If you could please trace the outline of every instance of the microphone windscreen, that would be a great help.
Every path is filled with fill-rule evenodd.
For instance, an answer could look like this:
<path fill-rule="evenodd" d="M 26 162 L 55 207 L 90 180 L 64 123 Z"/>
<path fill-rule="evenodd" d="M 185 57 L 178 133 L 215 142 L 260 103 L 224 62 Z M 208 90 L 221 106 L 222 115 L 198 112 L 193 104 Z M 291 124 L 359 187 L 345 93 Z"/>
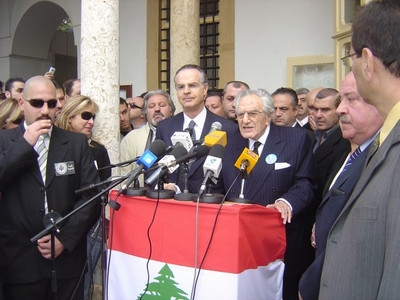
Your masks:
<path fill-rule="evenodd" d="M 208 155 L 210 151 L 210 147 L 209 147 L 205 145 L 201 145 L 199 146 L 195 149 L 192 151 L 197 153 L 197 158 L 200 158 Z"/>
<path fill-rule="evenodd" d="M 212 146 L 209 152 L 209 156 L 211 156 L 223 159 L 225 155 L 225 147 L 219 144 L 215 144 L 217 145 Z"/>
<path fill-rule="evenodd" d="M 209 131 L 214 130 L 221 130 L 222 128 L 222 124 L 220 122 L 216 121 L 217 122 L 213 122 L 211 126 L 211 130 Z"/>
<path fill-rule="evenodd" d="M 175 148 L 170 152 L 172 153 L 169 153 L 175 157 L 175 159 L 182 157 L 187 154 L 188 154 L 187 150 L 183 146 L 179 146 Z"/>
<path fill-rule="evenodd" d="M 159 140 L 154 140 L 150 145 L 148 150 L 150 150 L 154 155 L 158 157 L 165 153 L 167 147 L 165 142 L 161 140 L 157 139 Z"/>

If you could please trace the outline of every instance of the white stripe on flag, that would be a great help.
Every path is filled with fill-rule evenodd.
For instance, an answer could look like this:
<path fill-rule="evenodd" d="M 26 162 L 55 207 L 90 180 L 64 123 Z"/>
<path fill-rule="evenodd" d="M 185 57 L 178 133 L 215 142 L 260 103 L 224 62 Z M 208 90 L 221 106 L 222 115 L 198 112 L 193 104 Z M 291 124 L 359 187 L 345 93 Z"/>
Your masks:
<path fill-rule="evenodd" d="M 280 260 L 271 263 L 267 266 L 261 266 L 256 269 L 248 269 L 239 274 L 228 273 L 206 270 L 201 270 L 199 279 L 196 290 L 196 299 L 241 300 L 252 300 L 259 299 L 278 300 L 282 298 L 282 282 L 284 267 L 284 263 Z M 112 251 L 111 260 L 109 282 L 108 299 L 112 300 L 139 299 L 140 294 L 144 292 L 147 280 L 146 267 L 147 259 L 133 256 L 117 251 Z M 181 295 L 189 299 L 191 294 L 194 272 L 193 268 L 171 264 L 167 264 L 173 275 L 168 278 L 167 282 L 175 282 L 168 286 L 177 291 L 182 291 Z M 149 282 L 158 287 L 162 276 L 159 271 L 167 266 L 165 262 L 151 260 L 149 264 L 150 274 L 150 278 Z M 161 294 L 158 299 L 166 299 Z"/>

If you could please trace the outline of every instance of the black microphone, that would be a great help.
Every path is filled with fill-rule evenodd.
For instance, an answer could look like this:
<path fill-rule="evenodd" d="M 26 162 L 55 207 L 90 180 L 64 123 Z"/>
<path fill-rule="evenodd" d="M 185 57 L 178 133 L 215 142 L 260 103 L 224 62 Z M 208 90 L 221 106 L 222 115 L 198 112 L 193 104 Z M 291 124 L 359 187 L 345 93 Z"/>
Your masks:
<path fill-rule="evenodd" d="M 204 179 L 201 185 L 198 195 L 199 199 L 202 196 L 206 189 L 207 184 L 210 178 L 213 177 L 218 177 L 222 168 L 222 159 L 224 158 L 225 154 L 225 149 L 222 145 L 218 144 L 212 146 L 208 155 L 203 165 L 204 177 Z"/>
<path fill-rule="evenodd" d="M 195 158 L 197 159 L 205 156 L 209 153 L 210 149 L 211 148 L 205 145 L 200 145 L 192 151 L 192 152 L 185 155 L 172 161 L 171 163 L 167 165 L 168 168 L 177 165 L 181 164 L 181 163 L 190 161 L 190 160 Z"/>
<path fill-rule="evenodd" d="M 188 153 L 184 146 L 179 146 L 175 148 L 174 148 L 169 155 L 166 155 L 158 162 L 159 168 L 154 171 L 145 181 L 146 186 L 152 186 L 158 179 L 163 177 L 167 172 L 172 173 L 180 166 L 178 165 L 173 166 L 169 168 L 168 169 L 168 164 L 169 164 L 179 158 L 184 156 Z"/>
<path fill-rule="evenodd" d="M 139 165 L 139 167 L 133 170 L 130 174 L 124 185 L 120 189 L 117 194 L 117 197 L 128 188 L 128 187 L 137 177 L 141 172 L 144 168 L 146 170 L 153 165 L 153 164 L 158 158 L 160 156 L 164 153 L 166 149 L 166 145 L 164 141 L 160 140 L 155 140 L 143 154 L 139 158 L 137 162 Z"/>

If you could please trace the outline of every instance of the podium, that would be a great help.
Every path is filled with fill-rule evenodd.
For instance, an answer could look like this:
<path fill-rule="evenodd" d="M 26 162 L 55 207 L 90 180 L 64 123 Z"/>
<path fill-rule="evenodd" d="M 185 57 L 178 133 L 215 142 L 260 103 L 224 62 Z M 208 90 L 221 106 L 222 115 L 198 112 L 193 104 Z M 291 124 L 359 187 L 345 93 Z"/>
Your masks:
<path fill-rule="evenodd" d="M 156 200 L 143 197 L 120 196 L 117 201 L 122 205 L 119 210 L 111 213 L 109 240 L 108 244 L 110 261 L 109 272 L 108 299 L 139 299 L 145 290 L 147 281 L 150 285 L 141 299 L 190 299 L 194 279 L 196 227 L 196 203 L 187 201 L 182 202 L 171 199 Z M 204 255 L 205 259 L 200 272 L 195 292 L 195 299 L 252 299 L 281 299 L 284 266 L 283 259 L 286 246 L 285 228 L 279 213 L 275 210 L 258 205 L 240 204 L 223 204 L 216 223 L 211 243 L 209 244 L 218 210 L 220 205 L 200 203 L 198 212 L 197 237 L 197 272 Z M 112 192 L 110 198 L 114 200 L 116 193 Z M 149 279 L 147 273 L 147 263 L 149 270 Z M 153 223 L 149 230 L 152 219 Z M 209 248 L 205 255 L 208 244 Z"/>

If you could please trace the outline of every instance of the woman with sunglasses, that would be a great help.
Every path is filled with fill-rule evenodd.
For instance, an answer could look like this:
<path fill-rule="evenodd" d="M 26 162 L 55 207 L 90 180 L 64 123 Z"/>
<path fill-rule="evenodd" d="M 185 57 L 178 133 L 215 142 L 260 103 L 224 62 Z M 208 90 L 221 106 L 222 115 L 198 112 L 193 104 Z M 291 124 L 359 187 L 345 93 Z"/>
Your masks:
<path fill-rule="evenodd" d="M 0 125 L 1 129 L 9 129 L 17 127 L 24 119 L 23 112 L 20 110 L 18 102 L 15 98 L 7 98 L 0 103 Z"/>
<path fill-rule="evenodd" d="M 87 136 L 89 145 L 92 151 L 96 166 L 99 169 L 110 164 L 108 153 L 105 147 L 92 139 L 92 131 L 94 124 L 96 114 L 100 108 L 98 106 L 89 96 L 77 95 L 71 97 L 65 104 L 62 109 L 55 122 L 56 126 L 64 129 L 84 134 Z M 99 222 L 97 222 L 90 231 L 87 238 L 88 242 L 88 271 L 85 277 L 85 299 L 88 298 L 91 279 L 97 262 L 101 253 L 102 245 L 96 238 L 102 234 L 99 230 Z M 99 171 L 100 180 L 103 181 L 111 176 L 111 169 L 105 169 Z"/>

